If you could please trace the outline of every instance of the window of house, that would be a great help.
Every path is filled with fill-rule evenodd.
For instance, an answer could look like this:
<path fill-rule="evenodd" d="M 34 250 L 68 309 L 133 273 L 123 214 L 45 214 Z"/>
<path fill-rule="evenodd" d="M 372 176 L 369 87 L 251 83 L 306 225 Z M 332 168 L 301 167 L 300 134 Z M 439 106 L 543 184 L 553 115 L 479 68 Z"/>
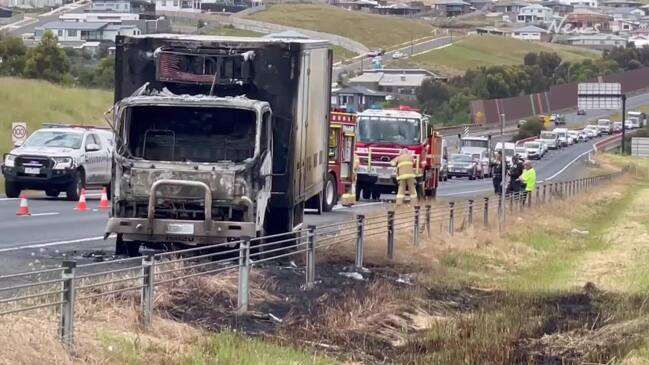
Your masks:
<path fill-rule="evenodd" d="M 79 32 L 75 29 L 71 29 L 67 31 L 67 33 L 68 37 L 77 37 L 78 33 Z"/>
<path fill-rule="evenodd" d="M 162 0 L 162 6 L 165 7 L 167 6 L 167 1 L 166 0 Z"/>
<path fill-rule="evenodd" d="M 177 0 L 173 0 L 173 5 L 174 7 L 178 7 L 179 1 Z"/>
<path fill-rule="evenodd" d="M 63 30 L 58 30 L 57 33 L 58 37 L 63 37 Z"/>

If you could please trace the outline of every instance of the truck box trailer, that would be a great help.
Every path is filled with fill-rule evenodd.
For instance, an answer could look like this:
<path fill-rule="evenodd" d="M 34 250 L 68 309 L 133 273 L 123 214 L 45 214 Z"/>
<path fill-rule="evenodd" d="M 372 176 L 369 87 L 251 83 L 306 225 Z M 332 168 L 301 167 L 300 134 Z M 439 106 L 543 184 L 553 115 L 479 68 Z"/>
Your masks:
<path fill-rule="evenodd" d="M 112 117 L 117 139 L 112 182 L 114 204 L 105 234 L 117 233 L 117 248 L 121 253 L 136 254 L 140 246 L 179 243 L 193 245 L 226 242 L 249 236 L 290 232 L 301 226 L 305 207 L 321 210 L 324 181 L 328 172 L 327 145 L 330 105 L 332 54 L 326 42 L 314 40 L 243 38 L 157 34 L 134 36 L 118 36 L 116 43 L 115 105 Z"/>

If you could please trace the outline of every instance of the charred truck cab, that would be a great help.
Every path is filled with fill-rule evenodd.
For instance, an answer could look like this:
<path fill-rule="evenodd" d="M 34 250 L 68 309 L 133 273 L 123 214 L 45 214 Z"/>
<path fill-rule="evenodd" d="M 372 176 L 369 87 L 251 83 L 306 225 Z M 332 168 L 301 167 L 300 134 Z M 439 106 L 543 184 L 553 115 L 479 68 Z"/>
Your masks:
<path fill-rule="evenodd" d="M 130 36 L 117 38 L 115 103 L 112 120 L 116 135 L 113 176 L 113 208 L 105 234 L 117 234 L 117 254 L 136 255 L 142 245 L 155 248 L 163 246 L 212 244 L 237 240 L 241 237 L 290 232 L 299 228 L 303 221 L 304 207 L 322 208 L 324 180 L 327 174 L 327 145 L 330 92 L 331 56 L 327 43 L 323 41 L 164 35 Z"/>

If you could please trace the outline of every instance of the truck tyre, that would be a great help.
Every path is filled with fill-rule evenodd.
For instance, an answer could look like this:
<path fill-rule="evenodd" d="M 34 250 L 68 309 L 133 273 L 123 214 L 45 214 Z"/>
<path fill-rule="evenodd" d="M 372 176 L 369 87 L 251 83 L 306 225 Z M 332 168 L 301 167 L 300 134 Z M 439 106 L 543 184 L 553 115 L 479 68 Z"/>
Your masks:
<path fill-rule="evenodd" d="M 119 256 L 125 255 L 129 257 L 135 257 L 140 255 L 139 252 L 141 243 L 136 241 L 124 241 L 121 234 L 117 234 L 115 248 L 115 255 L 121 255 Z"/>
<path fill-rule="evenodd" d="M 85 178 L 83 170 L 79 170 L 73 175 L 73 180 L 68 186 L 66 190 L 67 200 L 70 201 L 75 201 L 79 199 L 81 192 L 85 185 Z"/>
<path fill-rule="evenodd" d="M 330 173 L 328 173 L 323 194 L 323 211 L 327 212 L 331 211 L 336 204 L 338 199 L 338 195 L 335 177 Z"/>
<path fill-rule="evenodd" d="M 60 190 L 53 189 L 49 189 L 45 191 L 46 195 L 49 197 L 55 198 L 59 196 L 60 192 Z"/>
<path fill-rule="evenodd" d="M 6 181 L 5 184 L 5 193 L 8 198 L 17 198 L 20 196 L 21 190 L 20 186 L 17 183 L 13 182 Z"/>

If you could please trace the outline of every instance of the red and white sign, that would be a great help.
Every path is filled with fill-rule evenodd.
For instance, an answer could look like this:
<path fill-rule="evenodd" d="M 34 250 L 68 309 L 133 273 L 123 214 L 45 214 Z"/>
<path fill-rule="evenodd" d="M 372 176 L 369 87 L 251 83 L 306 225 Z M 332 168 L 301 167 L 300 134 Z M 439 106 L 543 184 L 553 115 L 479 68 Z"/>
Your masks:
<path fill-rule="evenodd" d="M 12 143 L 17 146 L 22 145 L 25 141 L 27 137 L 27 127 L 26 123 L 22 122 L 13 122 L 12 125 Z"/>

